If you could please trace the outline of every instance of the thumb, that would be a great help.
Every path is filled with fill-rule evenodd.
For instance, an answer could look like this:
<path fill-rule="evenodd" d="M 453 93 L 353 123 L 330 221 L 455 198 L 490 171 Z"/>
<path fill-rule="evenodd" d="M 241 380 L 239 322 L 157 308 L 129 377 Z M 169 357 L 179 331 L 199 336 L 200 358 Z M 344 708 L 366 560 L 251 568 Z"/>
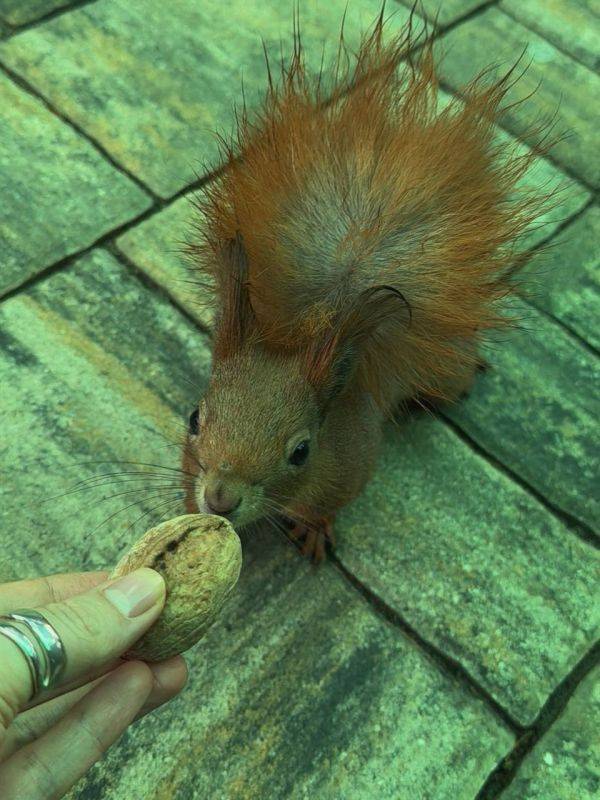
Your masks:
<path fill-rule="evenodd" d="M 66 667 L 61 679 L 61 685 L 66 685 L 110 663 L 133 645 L 159 616 L 164 605 L 166 592 L 164 580 L 158 572 L 148 568 L 142 568 L 117 579 L 106 581 L 88 592 L 71 597 L 63 601 L 36 608 L 56 630 L 62 641 L 66 657 Z M 0 636 L 0 664 L 0 700 L 17 712 L 27 704 L 31 693 L 31 680 L 25 659 L 17 646 L 4 636 Z"/>

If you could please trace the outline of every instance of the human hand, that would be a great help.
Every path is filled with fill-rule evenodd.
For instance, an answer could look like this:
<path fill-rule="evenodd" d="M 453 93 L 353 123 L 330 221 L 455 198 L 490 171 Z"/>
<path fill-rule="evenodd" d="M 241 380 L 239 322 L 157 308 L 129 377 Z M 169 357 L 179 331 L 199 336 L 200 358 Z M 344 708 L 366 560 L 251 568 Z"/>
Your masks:
<path fill-rule="evenodd" d="M 61 797 L 103 754 L 132 722 L 176 695 L 187 681 L 187 668 L 181 655 L 160 663 L 148 664 L 141 661 L 124 661 L 119 658 L 159 616 L 165 602 L 165 586 L 162 577 L 153 570 L 144 568 L 111 582 L 105 572 L 56 575 L 0 585 L 0 615 L 20 609 L 36 609 L 54 627 L 62 641 L 66 658 L 65 670 L 57 686 L 31 699 L 32 681 L 26 659 L 17 644 L 0 631 L 0 782 L 2 800 L 53 800 Z"/>

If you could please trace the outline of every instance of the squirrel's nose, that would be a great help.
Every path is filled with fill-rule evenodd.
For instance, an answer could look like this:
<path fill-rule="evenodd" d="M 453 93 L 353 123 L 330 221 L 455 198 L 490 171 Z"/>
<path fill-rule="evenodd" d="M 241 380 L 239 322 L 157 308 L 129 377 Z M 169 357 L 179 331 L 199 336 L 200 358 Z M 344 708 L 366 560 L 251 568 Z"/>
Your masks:
<path fill-rule="evenodd" d="M 204 493 L 204 497 L 206 505 L 210 512 L 220 515 L 225 515 L 235 510 L 241 504 L 241 496 L 232 493 L 226 490 L 222 484 L 219 484 L 215 487 L 206 487 Z"/>

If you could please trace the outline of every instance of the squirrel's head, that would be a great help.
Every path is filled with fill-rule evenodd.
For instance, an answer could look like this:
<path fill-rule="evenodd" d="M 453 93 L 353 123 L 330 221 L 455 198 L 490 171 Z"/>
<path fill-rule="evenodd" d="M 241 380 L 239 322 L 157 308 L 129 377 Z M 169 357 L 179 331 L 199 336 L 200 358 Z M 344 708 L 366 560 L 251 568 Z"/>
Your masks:
<path fill-rule="evenodd" d="M 187 510 L 218 514 L 226 517 L 235 525 L 242 526 L 260 518 L 275 514 L 291 500 L 300 496 L 317 454 L 320 412 L 317 394 L 301 372 L 301 362 L 297 359 L 274 354 L 259 346 L 247 348 L 227 359 L 215 362 L 209 388 L 190 418 L 184 453 L 184 469 L 187 474 Z"/>
<path fill-rule="evenodd" d="M 316 328 L 313 337 L 288 338 L 285 344 L 264 332 L 252 306 L 246 254 L 239 233 L 221 253 L 226 268 L 218 272 L 219 311 L 213 344 L 213 367 L 209 388 L 191 414 L 183 454 L 187 512 L 215 513 L 226 517 L 238 527 L 283 510 L 286 506 L 303 505 L 318 484 L 331 479 L 336 467 L 329 448 L 325 454 L 325 421 L 333 405 L 344 392 L 355 374 L 362 346 L 385 322 L 398 319 L 398 300 L 405 302 L 399 291 L 386 285 L 368 288 L 336 314 L 332 323 Z"/>

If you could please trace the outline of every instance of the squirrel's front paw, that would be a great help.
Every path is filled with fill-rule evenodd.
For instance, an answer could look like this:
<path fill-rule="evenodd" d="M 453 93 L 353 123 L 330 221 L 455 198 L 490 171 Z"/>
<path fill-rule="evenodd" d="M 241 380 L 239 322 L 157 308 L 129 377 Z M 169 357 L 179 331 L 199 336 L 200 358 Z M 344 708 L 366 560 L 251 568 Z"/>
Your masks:
<path fill-rule="evenodd" d="M 289 534 L 290 538 L 296 542 L 302 542 L 301 554 L 310 558 L 314 564 L 319 564 L 325 559 L 326 553 L 326 542 L 329 542 L 331 548 L 335 548 L 335 537 L 333 531 L 333 517 L 322 517 L 310 522 L 296 522 Z"/>

